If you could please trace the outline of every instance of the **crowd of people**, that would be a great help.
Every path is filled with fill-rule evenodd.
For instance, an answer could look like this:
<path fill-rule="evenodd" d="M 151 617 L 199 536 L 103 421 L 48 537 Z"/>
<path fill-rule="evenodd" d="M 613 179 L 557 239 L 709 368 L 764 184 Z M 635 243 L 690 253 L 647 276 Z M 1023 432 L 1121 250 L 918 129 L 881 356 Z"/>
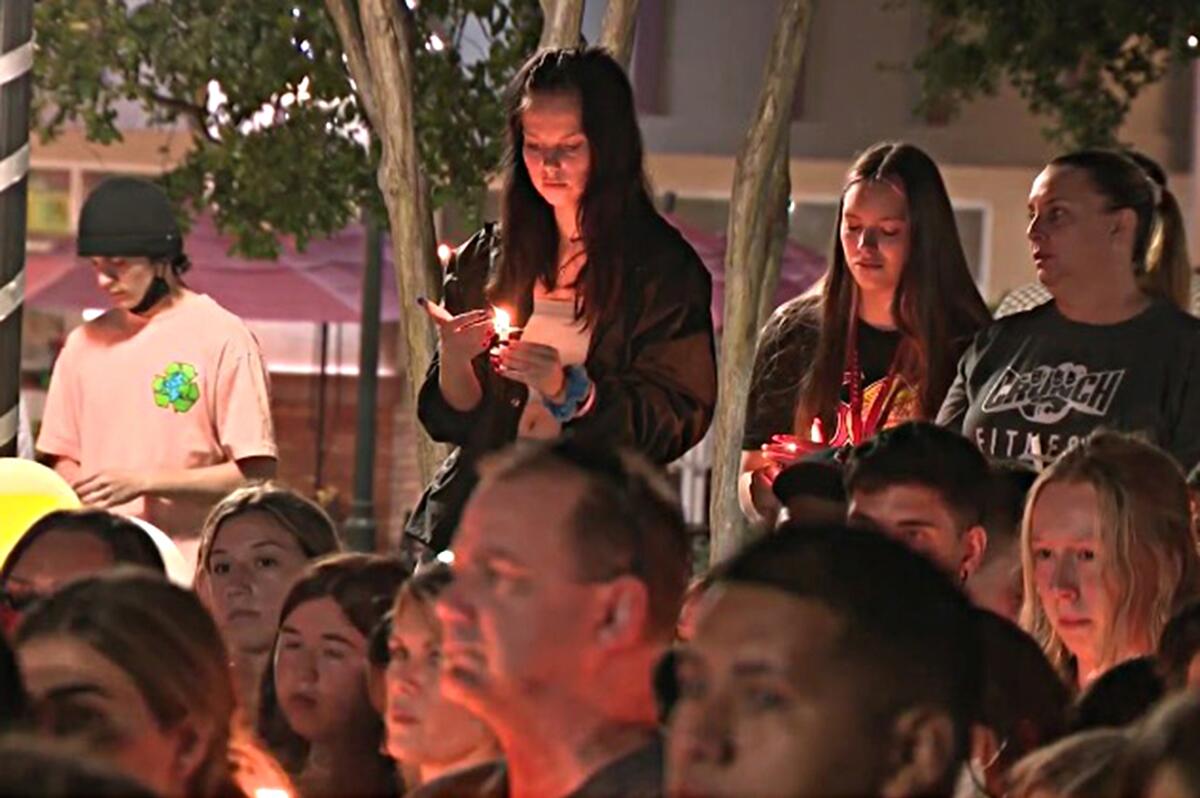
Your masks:
<path fill-rule="evenodd" d="M 971 278 L 937 163 L 911 143 L 873 145 L 851 165 L 838 209 L 827 273 L 812 291 L 776 309 L 757 342 L 746 402 L 739 495 L 753 542 L 709 568 L 663 469 L 706 435 L 717 400 L 710 278 L 694 251 L 651 203 L 630 82 L 602 49 L 545 50 L 525 64 L 510 90 L 502 218 L 459 247 L 447 263 L 443 300 L 420 302 L 440 340 L 417 410 L 427 433 L 454 448 L 412 513 L 397 552 L 349 553 L 323 508 L 272 480 L 276 455 L 262 354 L 242 323 L 186 286 L 187 257 L 165 196 L 150 183 L 119 177 L 96 188 L 81 212 L 79 246 L 115 307 L 72 333 L 55 368 L 38 448 L 87 506 L 45 516 L 24 533 L 0 568 L 0 795 L 368 796 L 553 798 L 739 796 L 1200 797 L 1200 322 L 1181 307 L 1190 269 L 1179 210 L 1158 167 L 1137 153 L 1091 150 L 1055 157 L 1031 183 L 1027 236 L 1045 302 L 994 321 Z M 183 580 L 169 566 L 181 549 L 192 569 Z"/>

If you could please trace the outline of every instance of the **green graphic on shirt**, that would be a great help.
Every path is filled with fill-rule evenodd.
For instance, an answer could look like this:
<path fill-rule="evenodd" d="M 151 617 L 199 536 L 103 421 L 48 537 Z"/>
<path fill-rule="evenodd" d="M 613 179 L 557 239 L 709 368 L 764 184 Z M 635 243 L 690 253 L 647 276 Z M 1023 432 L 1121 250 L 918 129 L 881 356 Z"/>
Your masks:
<path fill-rule="evenodd" d="M 199 398 L 200 392 L 196 381 L 197 371 L 193 365 L 185 363 L 173 362 L 167 365 L 164 373 L 155 377 L 152 385 L 156 405 L 164 409 L 169 407 L 178 413 L 187 413 Z"/>

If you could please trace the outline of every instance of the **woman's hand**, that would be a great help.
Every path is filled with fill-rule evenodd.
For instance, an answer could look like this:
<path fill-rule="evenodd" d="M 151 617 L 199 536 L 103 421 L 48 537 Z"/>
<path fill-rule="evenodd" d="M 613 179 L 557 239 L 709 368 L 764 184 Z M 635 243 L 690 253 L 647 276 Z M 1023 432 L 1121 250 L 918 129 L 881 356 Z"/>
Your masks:
<path fill-rule="evenodd" d="M 524 384 L 537 391 L 548 400 L 553 402 L 561 400 L 565 391 L 566 383 L 563 365 L 558 350 L 552 346 L 526 341 L 514 341 L 502 348 L 499 354 L 497 370 L 500 375 Z"/>
<path fill-rule="evenodd" d="M 439 356 L 441 361 L 453 368 L 467 366 L 477 356 L 489 347 L 495 335 L 491 311 L 485 309 L 469 311 L 459 315 L 453 315 L 441 306 L 422 298 L 419 303 L 429 317 L 437 326 L 439 337 Z"/>
<path fill-rule="evenodd" d="M 793 464 L 806 455 L 827 448 L 825 444 L 805 440 L 789 434 L 777 434 L 772 436 L 771 441 L 761 446 L 761 453 L 769 465 L 766 476 L 771 483 L 779 472 Z"/>

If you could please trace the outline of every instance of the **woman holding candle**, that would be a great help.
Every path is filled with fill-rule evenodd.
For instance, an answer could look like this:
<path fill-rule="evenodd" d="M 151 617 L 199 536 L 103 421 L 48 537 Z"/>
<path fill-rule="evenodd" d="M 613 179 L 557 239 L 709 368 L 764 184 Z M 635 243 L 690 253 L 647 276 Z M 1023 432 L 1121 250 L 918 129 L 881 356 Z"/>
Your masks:
<path fill-rule="evenodd" d="M 1167 454 L 1149 444 L 1118 432 L 1096 433 L 1058 459 L 1039 478 L 1030 491 L 1020 541 L 1024 587 L 1021 621 L 1072 686 L 1082 689 L 1107 670 L 1125 660 L 1154 653 L 1169 618 L 1200 589 L 1200 560 L 1191 535 L 1187 489 L 1182 471 Z"/>
<path fill-rule="evenodd" d="M 1162 212 L 1176 203 L 1132 159 L 1116 151 L 1084 150 L 1057 157 L 1034 180 L 1028 200 L 1029 222 L 1027 233 L 1039 280 L 1053 296 L 1053 302 L 1002 319 L 978 336 L 961 360 L 957 377 L 937 420 L 962 432 L 996 459 L 1022 460 L 1040 468 L 1100 427 L 1140 432 L 1173 455 L 1186 471 L 1200 460 L 1200 322 L 1165 299 L 1147 294 L 1139 284 L 1143 273 L 1160 269 L 1159 260 L 1180 257 L 1160 244 L 1169 240 L 1182 247 L 1182 231 L 1170 229 L 1180 218 Z"/>
<path fill-rule="evenodd" d="M 474 466 L 478 457 L 520 438 L 553 438 L 568 431 L 577 439 L 628 446 L 665 465 L 700 441 L 710 422 L 717 395 L 709 276 L 695 252 L 655 210 L 646 187 L 642 149 L 630 85 L 620 66 L 602 49 L 565 49 L 542 52 L 524 65 L 510 90 L 508 123 L 509 153 L 500 226 L 488 225 L 454 253 L 447 266 L 443 306 L 422 302 L 439 329 L 439 352 L 422 389 L 418 415 L 433 439 L 457 445 L 427 490 L 406 529 L 408 537 L 437 552 L 448 544 L 463 504 L 476 480 Z M 523 334 L 496 345 L 493 307 L 505 310 Z"/>
<path fill-rule="evenodd" d="M 769 487 L 782 467 L 811 450 L 861 444 L 881 429 L 909 420 L 933 418 L 951 384 L 959 354 L 991 318 L 970 276 L 946 189 L 935 163 L 920 149 L 905 143 L 880 143 L 863 153 L 851 169 L 839 204 L 829 268 L 814 290 L 778 308 L 759 337 L 748 403 L 739 497 L 746 515 L 757 521 L 777 508 Z"/>

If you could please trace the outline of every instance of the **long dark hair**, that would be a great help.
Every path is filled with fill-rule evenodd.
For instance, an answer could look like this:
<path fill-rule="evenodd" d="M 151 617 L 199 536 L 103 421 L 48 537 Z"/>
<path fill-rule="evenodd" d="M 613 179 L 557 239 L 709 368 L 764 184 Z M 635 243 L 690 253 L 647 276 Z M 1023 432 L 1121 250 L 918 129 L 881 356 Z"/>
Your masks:
<path fill-rule="evenodd" d="M 537 93 L 571 93 L 580 99 L 583 131 L 590 151 L 589 175 L 579 208 L 579 224 L 587 259 L 579 278 L 582 289 L 576 303 L 576 316 L 593 328 L 599 320 L 613 318 L 620 312 L 627 265 L 623 256 L 623 243 L 634 224 L 656 215 L 647 187 L 641 140 L 631 86 L 621 66 L 602 48 L 570 48 L 543 51 L 526 62 L 507 90 L 508 135 L 501 217 L 502 244 L 498 270 L 489 288 L 489 297 L 514 301 L 529 294 L 539 277 L 551 290 L 556 286 L 559 235 L 552 208 L 537 192 L 523 160 L 524 136 L 521 117 L 530 96 Z"/>
<path fill-rule="evenodd" d="M 857 182 L 886 180 L 902 188 L 907 199 L 911 246 L 892 303 L 893 315 L 902 337 L 899 367 L 901 376 L 917 390 L 922 418 L 935 417 L 954 377 L 958 359 L 974 334 L 992 319 L 971 277 L 959 237 L 949 197 L 936 164 L 926 153 L 911 144 L 887 142 L 873 145 L 857 159 L 847 175 L 846 190 Z M 847 266 L 840 240 L 845 190 L 838 206 L 828 270 L 806 302 L 795 303 L 799 312 L 811 311 L 813 303 L 819 303 L 821 320 L 819 338 L 812 364 L 802 388 L 795 416 L 797 434 L 805 435 L 814 418 L 821 418 L 830 430 L 840 395 L 846 357 L 846 338 L 851 326 L 857 286 Z"/>
<path fill-rule="evenodd" d="M 400 561 L 390 557 L 357 553 L 329 555 L 309 565 L 293 584 L 284 601 L 280 614 L 279 627 L 298 606 L 308 601 L 326 597 L 334 599 L 348 620 L 364 637 L 368 637 L 390 608 L 397 592 L 409 574 Z M 296 775 L 303 769 L 309 750 L 309 742 L 291 728 L 279 705 L 274 676 L 274 663 L 279 642 L 278 629 L 268 665 L 264 671 L 260 696 L 258 727 L 259 736 L 290 774 Z M 382 719 L 376 719 L 380 738 L 383 733 Z"/>
<path fill-rule="evenodd" d="M 1071 152 L 1053 159 L 1048 166 L 1070 167 L 1083 170 L 1095 188 L 1108 202 L 1110 210 L 1130 208 L 1137 216 L 1132 257 L 1139 287 L 1147 294 L 1167 299 L 1185 311 L 1190 307 L 1190 263 L 1182 214 L 1176 199 L 1167 186 L 1166 174 L 1158 163 L 1141 153 L 1094 149 Z"/>

